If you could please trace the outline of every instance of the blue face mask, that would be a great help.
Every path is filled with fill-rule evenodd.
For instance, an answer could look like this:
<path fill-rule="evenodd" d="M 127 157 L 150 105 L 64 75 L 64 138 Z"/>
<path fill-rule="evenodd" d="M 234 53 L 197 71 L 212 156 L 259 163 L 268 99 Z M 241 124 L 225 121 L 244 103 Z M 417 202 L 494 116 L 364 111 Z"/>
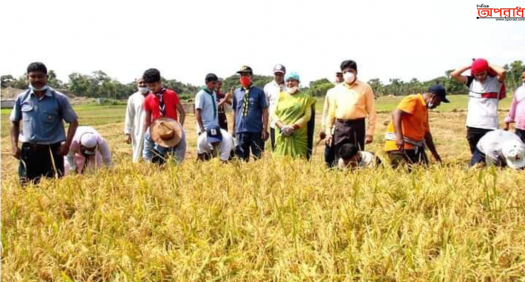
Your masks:
<path fill-rule="evenodd" d="M 31 84 L 29 84 L 29 88 L 34 91 L 45 91 L 49 88 L 47 84 L 40 88 L 36 88 Z"/>

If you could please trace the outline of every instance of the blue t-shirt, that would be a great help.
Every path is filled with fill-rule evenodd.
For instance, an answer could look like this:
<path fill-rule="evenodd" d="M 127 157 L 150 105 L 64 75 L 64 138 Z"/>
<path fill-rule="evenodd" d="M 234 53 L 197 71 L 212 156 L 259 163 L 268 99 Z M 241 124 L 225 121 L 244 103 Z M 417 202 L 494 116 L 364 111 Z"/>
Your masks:
<path fill-rule="evenodd" d="M 264 109 L 268 108 L 268 106 L 265 94 L 263 90 L 253 85 L 249 87 L 248 96 L 248 106 L 245 110 L 244 103 L 246 91 L 243 87 L 238 88 L 234 91 L 232 108 L 235 112 L 235 134 L 240 133 L 251 132 L 249 133 L 261 132 L 263 128 L 262 113 Z"/>

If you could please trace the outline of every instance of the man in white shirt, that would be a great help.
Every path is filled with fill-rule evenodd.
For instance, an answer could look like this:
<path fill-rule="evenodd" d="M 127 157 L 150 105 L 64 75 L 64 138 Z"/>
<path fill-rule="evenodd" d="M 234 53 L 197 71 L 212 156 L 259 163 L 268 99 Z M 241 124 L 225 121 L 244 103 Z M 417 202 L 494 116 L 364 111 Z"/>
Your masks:
<path fill-rule="evenodd" d="M 522 169 L 525 165 L 525 145 L 517 135 L 511 132 L 498 129 L 485 134 L 479 141 L 472 157 L 470 165 L 474 166 L 478 164 L 482 164 L 493 165 L 502 167 L 507 166 L 514 169 Z"/>
<path fill-rule="evenodd" d="M 279 95 L 282 91 L 286 91 L 286 87 L 284 79 L 286 72 L 286 68 L 280 64 L 275 65 L 273 70 L 274 76 L 274 80 L 265 85 L 263 90 L 266 96 L 269 107 L 269 115 L 271 118 L 274 114 L 277 106 Z M 270 133 L 271 145 L 273 151 L 275 148 L 275 123 L 270 123 Z"/>
<path fill-rule="evenodd" d="M 104 138 L 93 128 L 88 126 L 79 126 L 75 134 L 69 149 L 68 155 L 64 157 L 65 159 L 65 167 L 66 173 L 76 172 L 80 174 L 85 172 L 88 170 L 93 170 L 97 167 L 102 167 L 102 162 L 108 167 L 113 167 L 111 153 L 108 145 Z"/>
<path fill-rule="evenodd" d="M 506 70 L 502 67 L 490 64 L 484 59 L 476 59 L 468 66 L 457 69 L 450 74 L 452 78 L 466 85 L 469 89 L 469 99 L 466 125 L 467 129 L 467 140 L 472 154 L 475 150 L 478 142 L 486 133 L 499 128 L 498 115 L 498 105 L 500 100 L 506 97 L 506 92 L 504 82 L 506 75 Z M 461 74 L 470 68 L 471 75 L 467 76 Z"/>
<path fill-rule="evenodd" d="M 205 133 L 202 133 L 198 138 L 197 142 L 198 156 L 198 160 L 205 161 L 215 157 L 219 157 L 222 162 L 226 162 L 230 159 L 231 153 L 233 146 L 233 138 L 226 130 L 222 129 L 217 125 L 213 125 L 208 128 Z"/>
<path fill-rule="evenodd" d="M 142 77 L 136 79 L 138 91 L 130 96 L 128 100 L 125 118 L 125 123 L 124 132 L 126 136 L 125 142 L 132 145 L 132 161 L 135 163 L 139 161 L 142 155 L 144 140 L 144 115 L 143 104 L 144 98 L 148 95 L 149 91 Z"/>

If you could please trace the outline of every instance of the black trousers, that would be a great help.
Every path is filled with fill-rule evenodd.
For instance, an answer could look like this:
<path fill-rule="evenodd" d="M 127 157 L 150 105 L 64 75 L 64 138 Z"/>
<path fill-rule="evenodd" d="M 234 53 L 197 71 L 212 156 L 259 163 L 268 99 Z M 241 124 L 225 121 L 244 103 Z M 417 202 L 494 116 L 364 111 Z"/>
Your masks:
<path fill-rule="evenodd" d="M 261 132 L 246 132 L 242 133 L 237 133 L 237 141 L 238 143 L 235 149 L 235 153 L 238 158 L 248 161 L 250 156 L 250 149 L 255 160 L 259 159 L 264 149 L 264 143 Z"/>
<path fill-rule="evenodd" d="M 270 134 L 271 148 L 273 152 L 275 149 L 275 128 L 270 128 Z"/>
<path fill-rule="evenodd" d="M 340 157 L 339 151 L 343 144 L 353 144 L 359 148 L 357 149 L 364 152 L 365 146 L 365 120 L 363 117 L 362 119 L 350 120 L 345 120 L 345 121 L 337 119 L 335 123 L 335 131 L 333 139 L 333 144 L 335 151 L 335 158 L 337 161 Z"/>
<path fill-rule="evenodd" d="M 307 152 L 306 156 L 307 160 L 310 160 L 313 152 L 314 135 L 315 125 L 315 104 L 313 104 L 311 110 L 311 117 L 308 123 L 307 124 Z"/>
<path fill-rule="evenodd" d="M 399 151 L 399 150 L 387 152 L 389 158 L 391 163 L 392 168 L 398 168 L 399 166 L 408 165 L 410 169 L 412 165 L 428 165 L 428 160 L 426 155 L 424 149 L 420 149 L 418 150 L 411 150 Z"/>
<path fill-rule="evenodd" d="M 20 181 L 23 183 L 33 182 L 38 183 L 42 177 L 55 177 L 55 175 L 61 178 L 64 174 L 64 157 L 57 154 L 61 143 L 57 143 L 49 145 L 40 145 L 27 143 L 23 143 L 21 150 L 20 163 L 18 172 Z"/>
<path fill-rule="evenodd" d="M 325 145 L 324 158 L 325 162 L 330 169 L 336 165 L 335 158 L 335 150 L 334 145 L 331 146 Z"/>
<path fill-rule="evenodd" d="M 516 128 L 515 130 L 515 134 L 519 136 L 523 143 L 524 142 L 525 144 L 525 130 L 520 129 Z"/>
<path fill-rule="evenodd" d="M 471 154 L 474 154 L 474 152 L 479 141 L 485 134 L 493 130 L 489 129 L 483 129 L 479 128 L 467 127 L 467 135 L 466 137 L 470 148 Z"/>

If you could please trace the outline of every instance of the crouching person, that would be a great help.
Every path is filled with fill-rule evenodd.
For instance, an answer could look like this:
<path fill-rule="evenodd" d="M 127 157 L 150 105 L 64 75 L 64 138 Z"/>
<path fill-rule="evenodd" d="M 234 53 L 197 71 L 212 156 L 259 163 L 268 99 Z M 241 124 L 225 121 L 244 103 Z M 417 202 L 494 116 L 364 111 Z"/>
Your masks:
<path fill-rule="evenodd" d="M 345 144 L 341 146 L 339 153 L 338 167 L 339 169 L 368 168 L 372 168 L 380 166 L 383 162 L 373 153 L 365 151 L 359 151 L 357 147 L 353 144 Z"/>
<path fill-rule="evenodd" d="M 500 130 L 494 130 L 496 131 L 491 131 L 485 134 L 478 142 L 470 163 L 471 166 L 484 165 L 492 165 L 502 167 L 509 167 L 515 169 L 522 169 L 525 165 L 525 145 L 521 140 L 519 136 L 511 132 Z"/>
<path fill-rule="evenodd" d="M 164 164 L 169 160 L 173 160 L 177 163 L 182 163 L 184 159 L 186 150 L 186 139 L 185 132 L 181 125 L 174 119 L 166 117 L 158 117 L 151 125 L 149 130 L 145 134 L 144 142 L 143 159 L 148 162 L 155 163 L 160 165 Z"/>
<path fill-rule="evenodd" d="M 85 126 L 79 126 L 70 145 L 68 154 L 65 158 L 65 169 L 66 173 L 76 173 L 81 174 L 90 171 L 94 171 L 95 169 L 103 166 L 112 167 L 112 156 L 106 141 L 93 127 Z"/>
<path fill-rule="evenodd" d="M 233 146 L 233 139 L 231 135 L 225 130 L 216 125 L 212 125 L 204 132 L 199 135 L 197 142 L 198 156 L 198 160 L 202 161 L 209 160 L 212 158 L 219 157 L 222 162 L 227 162 L 230 158 L 231 153 Z"/>
<path fill-rule="evenodd" d="M 424 94 L 410 95 L 403 98 L 393 113 L 393 119 L 388 126 L 385 136 L 385 150 L 388 154 L 393 168 L 396 168 L 402 164 L 407 164 L 411 165 L 418 164 L 428 164 L 428 160 L 424 151 L 425 145 L 429 148 L 436 161 L 441 162 L 441 158 L 437 152 L 430 131 L 428 119 L 428 109 L 433 109 L 439 106 L 441 102 L 450 103 L 446 97 L 446 91 L 444 87 L 440 85 L 432 85 Z"/>

